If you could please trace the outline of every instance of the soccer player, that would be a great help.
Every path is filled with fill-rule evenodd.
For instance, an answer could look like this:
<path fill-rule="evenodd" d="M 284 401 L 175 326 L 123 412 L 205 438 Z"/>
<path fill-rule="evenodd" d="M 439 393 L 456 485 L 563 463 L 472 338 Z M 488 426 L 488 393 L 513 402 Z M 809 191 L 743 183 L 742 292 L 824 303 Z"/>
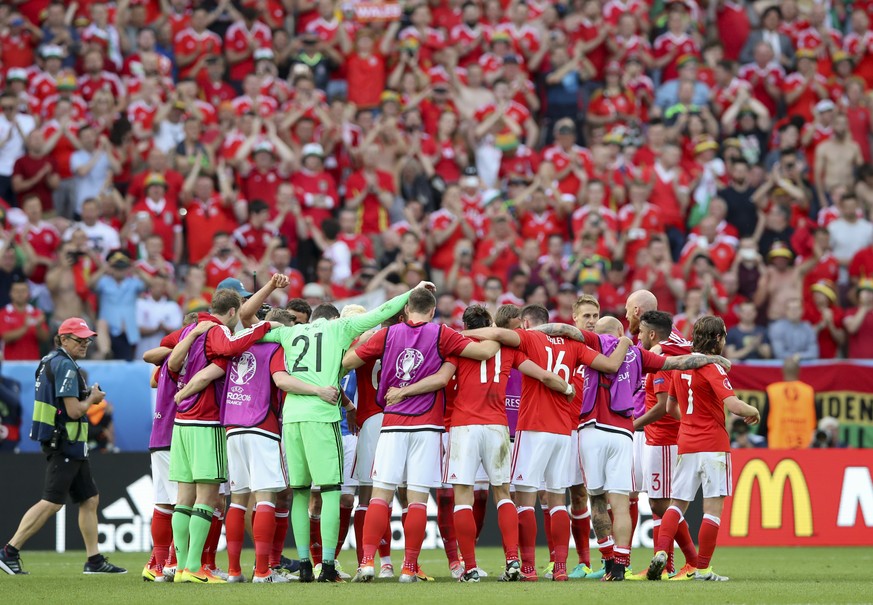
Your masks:
<path fill-rule="evenodd" d="M 699 551 L 694 579 L 706 581 L 728 581 L 727 577 L 717 575 L 712 569 L 711 561 L 716 545 L 724 499 L 732 493 L 730 438 L 725 427 L 725 409 L 744 418 L 747 424 L 754 425 L 760 421 L 759 411 L 736 397 L 726 373 L 721 367 L 707 367 L 673 374 L 667 404 L 667 412 L 681 421 L 678 438 L 678 461 L 673 477 L 673 488 L 670 506 L 663 517 L 659 536 L 658 551 L 650 563 L 648 580 L 659 580 L 667 562 L 667 548 L 673 541 L 679 525 L 689 504 L 694 498 L 699 488 L 703 488 L 703 519 L 698 536 Z M 726 330 L 722 318 L 705 316 L 696 321 L 693 328 L 693 351 L 703 355 L 719 355 L 725 346 Z"/>
<path fill-rule="evenodd" d="M 499 347 L 494 343 L 474 342 L 443 325 L 432 323 L 436 305 L 436 298 L 428 290 L 416 290 L 410 296 L 405 311 L 407 322 L 380 330 L 364 344 L 345 356 L 343 366 L 347 369 L 353 369 L 380 357 L 383 364 L 376 401 L 385 409 L 371 476 L 373 480 L 373 493 L 366 516 L 364 531 L 364 550 L 357 581 L 370 581 L 374 576 L 374 555 L 390 519 L 390 503 L 398 486 L 406 483 L 409 509 L 404 526 L 406 545 L 403 568 L 399 580 L 404 583 L 417 581 L 418 558 L 426 527 L 426 505 L 430 489 L 441 485 L 441 434 L 443 430 L 443 388 L 448 382 L 454 370 L 454 366 L 441 362 L 446 356 L 455 355 L 481 360 L 493 358 Z M 417 393 L 407 398 L 389 399 L 387 394 L 390 387 L 402 387 L 437 374 L 442 382 L 431 392 Z"/>
<path fill-rule="evenodd" d="M 511 461 L 509 435 L 505 409 L 506 387 L 511 369 L 515 369 L 561 394 L 567 393 L 568 384 L 554 373 L 547 372 L 525 357 L 518 349 L 503 346 L 491 360 L 479 361 L 453 356 L 446 360 L 456 368 L 454 384 L 457 390 L 444 472 L 443 481 L 452 484 L 454 489 L 454 524 L 465 568 L 461 582 L 479 582 L 475 553 L 477 526 L 473 511 L 474 491 L 478 468 L 482 465 L 494 491 L 506 563 L 501 581 L 515 581 L 520 579 L 520 565 L 518 559 L 518 514 L 509 494 Z M 464 310 L 463 321 L 465 329 L 471 330 L 492 326 L 492 319 L 484 306 L 473 305 Z"/>
<path fill-rule="evenodd" d="M 642 454 L 643 475 L 653 516 L 653 540 L 656 552 L 659 539 L 661 520 L 670 503 L 672 479 L 678 455 L 677 449 L 679 426 L 679 421 L 666 413 L 666 403 L 673 372 L 662 371 L 645 376 L 645 413 L 634 420 L 635 431 L 645 430 L 645 443 Z M 640 346 L 655 353 L 661 352 L 663 348 L 687 348 L 676 342 L 671 315 L 660 311 L 647 311 L 639 319 L 639 336 Z M 696 569 L 697 552 L 684 518 L 677 529 L 676 540 L 685 555 L 685 566 L 676 574 L 673 564 L 673 544 L 668 547 L 668 562 L 665 571 L 676 580 L 687 580 Z M 686 352 L 691 352 L 691 345 L 689 341 Z M 642 577 L 647 576 L 647 570 L 642 572 Z"/>
<path fill-rule="evenodd" d="M 222 579 L 201 564 L 202 551 L 212 525 L 213 505 L 217 498 L 219 485 L 227 479 L 225 434 L 220 421 L 220 403 L 215 389 L 208 388 L 179 403 L 171 443 L 170 479 L 179 483 L 177 502 L 172 520 L 174 544 L 182 571 L 174 576 L 174 582 L 205 583 L 224 583 Z M 187 356 L 181 347 L 175 347 L 167 362 L 170 371 L 179 374 L 179 384 L 182 389 L 186 380 L 216 360 L 225 360 L 244 351 L 270 330 L 270 323 L 263 322 L 233 335 L 232 331 L 237 325 L 241 298 L 235 291 L 219 290 L 213 297 L 210 314 L 204 314 L 199 318 L 216 324 L 204 334 L 195 338 L 189 333 L 184 338 L 194 341 Z"/>
<path fill-rule="evenodd" d="M 641 373 L 666 369 L 685 369 L 699 367 L 706 364 L 717 363 L 730 367 L 730 362 L 719 356 L 691 356 L 664 358 L 633 347 L 619 365 L 621 369 L 614 372 L 604 372 L 593 366 L 586 369 L 586 386 L 578 422 L 578 433 L 580 460 L 593 510 L 595 531 L 606 569 L 603 581 L 623 581 L 630 562 L 631 524 L 629 509 L 632 470 L 633 392 L 641 386 Z M 582 332 L 571 326 L 560 324 L 543 325 L 537 329 L 554 336 L 561 336 L 584 342 L 592 349 L 614 354 L 623 341 L 623 327 L 617 319 L 605 316 L 596 323 L 597 335 Z M 607 502 L 612 509 L 613 521 L 610 525 L 606 512 Z"/>
<path fill-rule="evenodd" d="M 570 486 L 571 440 L 578 412 L 571 401 L 545 387 L 538 381 L 525 376 L 522 386 L 522 394 L 512 466 L 512 482 L 516 489 L 516 501 L 519 506 L 522 581 L 536 581 L 535 555 L 536 525 L 533 507 L 540 484 L 545 481 L 555 553 L 553 581 L 568 581 L 566 562 L 569 547 L 570 523 L 565 500 L 565 491 Z M 570 381 L 572 368 L 585 364 L 606 372 L 617 371 L 631 342 L 626 338 L 609 359 L 574 340 L 550 336 L 534 329 L 548 323 L 548 311 L 540 305 L 529 305 L 522 310 L 523 329 L 513 331 L 496 328 L 486 328 L 467 332 L 470 337 L 496 340 L 503 345 L 516 347 L 539 366 Z"/>
<path fill-rule="evenodd" d="M 319 485 L 322 497 L 321 531 L 323 546 L 322 570 L 318 580 L 325 582 L 342 581 L 335 568 L 335 550 L 339 535 L 341 485 L 343 480 L 343 450 L 339 430 L 340 411 L 337 405 L 327 404 L 316 397 L 288 393 L 283 410 L 283 438 L 289 474 L 289 483 L 294 491 L 291 513 L 292 526 L 300 560 L 300 582 L 310 582 L 315 579 L 309 550 L 310 534 L 308 505 L 311 485 Z M 356 338 L 398 312 L 405 305 L 411 294 L 407 292 L 390 300 L 376 309 L 362 315 L 343 318 L 332 304 L 321 304 L 312 312 L 311 323 L 280 328 L 267 335 L 263 341 L 283 344 L 289 372 L 306 383 L 317 386 L 339 386 L 342 356 Z M 422 282 L 411 292 L 421 292 L 434 287 L 428 282 Z"/>

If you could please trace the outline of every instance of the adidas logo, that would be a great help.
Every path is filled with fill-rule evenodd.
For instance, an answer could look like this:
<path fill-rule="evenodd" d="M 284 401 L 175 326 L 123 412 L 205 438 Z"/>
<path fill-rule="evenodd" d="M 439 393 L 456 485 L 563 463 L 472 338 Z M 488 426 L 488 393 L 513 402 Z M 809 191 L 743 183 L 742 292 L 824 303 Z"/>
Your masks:
<path fill-rule="evenodd" d="M 453 479 L 457 479 L 456 473 L 455 475 L 454 473 L 448 478 Z"/>
<path fill-rule="evenodd" d="M 515 476 L 515 480 L 523 480 L 523 477 L 520 473 L 516 478 Z"/>

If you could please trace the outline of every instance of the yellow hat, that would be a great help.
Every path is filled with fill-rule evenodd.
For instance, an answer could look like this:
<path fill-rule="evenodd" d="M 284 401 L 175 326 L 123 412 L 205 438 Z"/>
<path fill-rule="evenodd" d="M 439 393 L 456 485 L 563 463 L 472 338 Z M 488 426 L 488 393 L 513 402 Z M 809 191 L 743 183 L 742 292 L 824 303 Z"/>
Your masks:
<path fill-rule="evenodd" d="M 795 56 L 797 60 L 803 59 L 807 59 L 816 60 L 816 56 L 815 51 L 811 49 L 804 48 L 796 51 Z"/>
<path fill-rule="evenodd" d="M 837 304 L 837 295 L 835 286 L 831 280 L 823 279 L 813 284 L 809 289 L 813 292 L 818 292 L 825 295 L 831 302 L 833 304 Z"/>
<path fill-rule="evenodd" d="M 858 288 L 859 291 L 864 290 L 868 290 L 873 291 L 873 278 L 864 278 L 859 281 Z"/>
<path fill-rule="evenodd" d="M 697 143 L 694 148 L 694 153 L 697 154 L 702 153 L 709 150 L 717 151 L 719 147 L 718 143 L 713 139 L 709 137 L 705 137 Z"/>
<path fill-rule="evenodd" d="M 779 241 L 773 243 L 768 253 L 768 259 L 780 257 L 784 258 L 793 259 L 794 255 L 792 251 L 783 243 Z"/>
<path fill-rule="evenodd" d="M 144 186 L 147 188 L 153 185 L 158 185 L 167 188 L 167 182 L 165 178 L 161 173 L 153 172 L 148 174 L 144 182 Z"/>

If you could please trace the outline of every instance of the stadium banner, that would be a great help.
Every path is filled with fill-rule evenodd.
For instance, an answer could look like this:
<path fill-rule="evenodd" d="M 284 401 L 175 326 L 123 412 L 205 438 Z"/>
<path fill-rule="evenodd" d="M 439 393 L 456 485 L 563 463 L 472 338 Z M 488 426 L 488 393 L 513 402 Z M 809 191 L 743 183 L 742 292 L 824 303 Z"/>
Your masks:
<path fill-rule="evenodd" d="M 732 497 L 726 499 L 721 521 L 719 545 L 742 546 L 868 546 L 873 543 L 873 450 L 840 449 L 779 450 L 744 449 L 732 451 L 731 463 L 734 489 Z"/>
<path fill-rule="evenodd" d="M 106 394 L 106 399 L 114 408 L 113 417 L 116 445 L 122 451 L 147 452 L 154 410 L 155 390 L 150 388 L 150 377 L 155 367 L 140 361 L 133 362 L 111 361 L 83 361 L 78 364 L 87 374 L 89 386 L 97 382 Z M 38 362 L 7 362 L 2 364 L 2 375 L 20 382 L 22 411 L 21 440 L 18 447 L 21 452 L 40 452 L 40 445 L 28 438 L 32 422 L 35 373 Z"/>
<path fill-rule="evenodd" d="M 799 379 L 811 385 L 815 391 L 817 417 L 832 416 L 840 422 L 840 440 L 851 447 L 873 447 L 873 364 L 869 361 L 819 361 L 802 364 Z M 750 363 L 734 364 L 730 374 L 730 380 L 738 396 L 761 411 L 766 401 L 766 386 L 783 380 L 781 364 L 777 362 Z"/>
<path fill-rule="evenodd" d="M 400 3 L 392 2 L 382 2 L 360 1 L 353 4 L 353 9 L 355 17 L 355 21 L 362 23 L 397 21 L 402 17 L 402 8 Z"/>

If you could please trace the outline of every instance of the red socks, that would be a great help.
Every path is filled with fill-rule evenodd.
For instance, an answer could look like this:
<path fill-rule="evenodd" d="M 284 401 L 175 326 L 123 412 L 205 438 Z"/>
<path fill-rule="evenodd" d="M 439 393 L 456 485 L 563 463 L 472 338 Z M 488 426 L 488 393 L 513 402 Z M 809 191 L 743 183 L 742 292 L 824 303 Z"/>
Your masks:
<path fill-rule="evenodd" d="M 418 559 L 425 534 L 427 522 L 427 507 L 425 503 L 410 503 L 408 509 L 408 513 L 404 528 L 406 547 L 403 567 L 405 571 L 412 573 L 417 572 Z"/>
<path fill-rule="evenodd" d="M 631 524 L 631 542 L 632 544 L 634 534 L 638 523 L 639 515 L 639 502 L 638 498 L 634 498 L 629 500 L 629 509 Z"/>
<path fill-rule="evenodd" d="M 519 541 L 522 565 L 522 572 L 528 574 L 536 572 L 535 561 L 536 539 L 537 529 L 536 516 L 532 507 L 522 507 L 518 509 L 519 531 Z"/>
<path fill-rule="evenodd" d="M 158 569 L 162 569 L 167 559 L 172 539 L 172 508 L 168 511 L 155 506 L 153 513 L 151 528 L 151 532 L 153 543 L 153 548 L 152 555 L 153 561 L 152 565 Z"/>
<path fill-rule="evenodd" d="M 216 568 L 216 553 L 221 535 L 221 531 L 224 521 L 224 513 L 215 508 L 209 532 L 204 547 L 201 559 L 201 564 L 206 566 L 212 569 Z"/>
<path fill-rule="evenodd" d="M 488 493 L 488 489 L 482 490 L 474 490 L 474 497 L 473 512 L 476 523 L 476 536 L 477 542 L 483 528 L 487 511 Z"/>
<path fill-rule="evenodd" d="M 349 528 L 353 509 L 349 507 L 340 506 L 340 520 L 338 540 L 335 552 L 338 555 L 344 543 L 345 543 Z"/>
<path fill-rule="evenodd" d="M 259 576 L 264 577 L 270 573 L 270 557 L 276 526 L 275 505 L 269 502 L 258 502 L 256 506 L 256 513 L 254 517 L 252 533 L 255 547 L 255 573 Z"/>
<path fill-rule="evenodd" d="M 697 568 L 704 569 L 710 567 L 712 557 L 716 547 L 718 534 L 720 526 L 720 518 L 704 513 L 698 536 L 699 551 L 697 559 Z"/>
<path fill-rule="evenodd" d="M 444 547 L 445 552 L 450 566 L 458 562 L 458 542 L 453 520 L 454 510 L 454 503 L 453 490 L 449 489 L 437 489 L 437 521 Z"/>
<path fill-rule="evenodd" d="M 289 510 L 286 508 L 275 508 L 275 528 L 270 556 L 270 568 L 274 567 L 280 564 L 285 541 L 289 525 Z"/>
<path fill-rule="evenodd" d="M 164 566 L 171 566 L 169 567 L 177 566 L 177 559 L 175 550 L 172 540 L 169 547 L 169 554 Z"/>
<path fill-rule="evenodd" d="M 543 514 L 544 524 L 544 528 L 549 554 L 549 561 L 554 563 L 554 551 L 555 547 L 553 539 L 553 535 L 551 529 L 551 522 L 550 509 L 546 504 L 541 504 L 541 509 Z"/>
<path fill-rule="evenodd" d="M 477 567 L 475 551 L 476 541 L 476 531 L 477 527 L 473 507 L 469 505 L 454 506 L 454 524 L 456 529 L 460 550 L 463 557 L 466 569 L 473 569 Z"/>
<path fill-rule="evenodd" d="M 620 546 L 615 546 L 613 551 L 614 553 L 614 562 L 627 568 L 630 566 L 630 546 L 618 547 Z"/>
<path fill-rule="evenodd" d="M 310 515 L 310 558 L 313 566 L 315 566 L 322 563 L 322 549 L 320 527 L 320 515 Z"/>
<path fill-rule="evenodd" d="M 591 515 L 589 510 L 579 511 L 575 510 L 571 510 L 570 515 L 571 531 L 575 544 L 578 557 L 578 562 L 590 567 L 590 543 L 591 521 Z"/>
<path fill-rule="evenodd" d="M 357 558 L 358 563 L 360 563 L 363 557 L 363 534 L 365 519 L 367 511 L 367 507 L 363 506 L 358 506 L 354 511 L 353 527 L 355 538 Z"/>
<path fill-rule="evenodd" d="M 389 519 L 385 529 L 385 531 L 379 544 L 378 550 L 380 558 L 383 559 L 383 564 L 385 559 L 390 559 L 391 553 L 391 544 L 393 537 L 393 531 L 391 527 L 390 516 L 389 512 Z"/>
<path fill-rule="evenodd" d="M 698 554 L 694 543 L 691 537 L 687 523 L 683 518 L 679 524 L 677 532 L 675 536 L 675 541 L 680 547 L 685 558 L 686 564 L 690 565 L 694 567 L 698 567 Z M 672 551 L 672 543 L 671 548 Z"/>
<path fill-rule="evenodd" d="M 555 561 L 554 574 L 566 573 L 566 564 L 568 556 L 570 532 L 570 519 L 566 507 L 563 506 L 550 509 L 552 541 L 554 546 L 554 563 Z"/>
<path fill-rule="evenodd" d="M 612 536 L 608 536 L 607 538 L 602 539 L 598 539 L 598 548 L 601 554 L 601 558 L 605 561 L 609 561 L 614 559 L 614 542 Z"/>
<path fill-rule="evenodd" d="M 363 530 L 363 553 L 361 561 L 361 565 L 372 565 L 376 551 L 385 532 L 385 528 L 390 524 L 390 507 L 386 501 L 381 499 L 373 498 L 370 502 L 366 514 Z"/>
<path fill-rule="evenodd" d="M 682 513 L 674 506 L 670 506 L 662 517 L 658 541 L 655 548 L 656 551 L 667 551 L 670 544 L 672 544 L 678 531 L 679 526 L 683 521 Z"/>
<path fill-rule="evenodd" d="M 519 520 L 518 513 L 515 504 L 509 499 L 498 502 L 497 509 L 498 525 L 500 529 L 505 556 L 507 562 L 518 560 L 519 538 Z"/>
<path fill-rule="evenodd" d="M 241 568 L 240 557 L 243 546 L 245 531 L 245 518 L 246 510 L 244 506 L 239 504 L 231 504 L 227 512 L 226 521 L 226 533 L 228 564 L 228 574 L 236 576 L 241 574 Z"/>

